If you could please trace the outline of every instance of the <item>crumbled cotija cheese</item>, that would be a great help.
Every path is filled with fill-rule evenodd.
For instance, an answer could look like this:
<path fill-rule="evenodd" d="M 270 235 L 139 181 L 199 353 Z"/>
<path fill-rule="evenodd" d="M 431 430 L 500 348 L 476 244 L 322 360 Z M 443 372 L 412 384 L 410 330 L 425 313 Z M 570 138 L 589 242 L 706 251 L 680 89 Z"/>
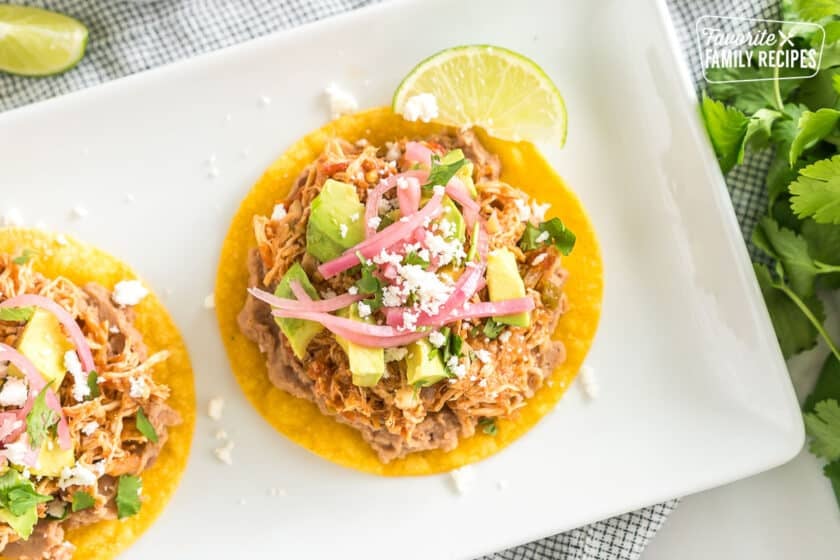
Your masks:
<path fill-rule="evenodd" d="M 325 90 L 328 100 L 332 118 L 337 118 L 354 112 L 358 110 L 358 103 L 355 97 L 350 93 L 342 89 L 332 82 Z"/>
<path fill-rule="evenodd" d="M 63 361 L 65 369 L 70 373 L 73 378 L 73 396 L 76 402 L 83 402 L 86 397 L 90 395 L 90 388 L 87 383 L 87 378 L 83 370 L 77 354 L 75 350 L 69 350 L 64 354 Z"/>
<path fill-rule="evenodd" d="M 402 114 L 405 119 L 409 121 L 416 121 L 429 122 L 433 119 L 438 117 L 439 110 L 436 98 L 433 94 L 427 93 L 422 93 L 410 97 L 406 102 Z"/>
<path fill-rule="evenodd" d="M 210 418 L 217 421 L 221 419 L 223 411 L 224 405 L 224 399 L 221 397 L 215 397 L 208 402 L 208 406 L 207 413 Z"/>
<path fill-rule="evenodd" d="M 476 480 L 475 468 L 470 465 L 469 464 L 449 472 L 455 489 L 458 494 L 464 495 L 472 489 Z"/>
<path fill-rule="evenodd" d="M 137 280 L 124 280 L 117 283 L 114 288 L 112 295 L 112 299 L 117 305 L 124 306 L 131 306 L 136 305 L 149 294 L 148 290 Z"/>

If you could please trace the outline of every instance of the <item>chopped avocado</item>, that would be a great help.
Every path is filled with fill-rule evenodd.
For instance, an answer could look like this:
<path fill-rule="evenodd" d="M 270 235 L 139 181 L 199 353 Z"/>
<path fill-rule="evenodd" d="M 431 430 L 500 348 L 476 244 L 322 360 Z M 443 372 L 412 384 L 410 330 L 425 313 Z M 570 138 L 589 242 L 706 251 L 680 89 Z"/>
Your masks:
<path fill-rule="evenodd" d="M 514 254 L 507 249 L 503 248 L 492 251 L 488 256 L 487 265 L 487 283 L 491 302 L 524 297 L 526 293 L 524 283 L 520 276 Z M 528 327 L 530 323 L 530 312 L 522 312 L 516 314 L 497 317 L 493 317 L 497 322 L 520 327 Z"/>
<path fill-rule="evenodd" d="M 31 361 L 48 383 L 52 383 L 54 388 L 60 386 L 66 370 L 64 364 L 64 356 L 67 351 L 74 348 L 64 333 L 58 320 L 52 313 L 36 307 L 34 312 L 25 327 L 17 343 L 17 350 Z M 23 376 L 16 368 L 11 368 L 16 375 Z"/>
<path fill-rule="evenodd" d="M 448 196 L 443 196 L 441 204 L 443 209 L 440 215 L 431 222 L 435 224 L 439 224 L 445 220 L 454 225 L 452 235 L 443 235 L 444 240 L 451 241 L 456 238 L 462 243 L 466 241 L 465 230 L 465 222 L 461 213 L 456 205 Z M 431 197 L 425 195 L 421 200 L 421 206 L 426 204 Z M 398 220 L 398 216 L 397 218 L 392 221 Z"/>
<path fill-rule="evenodd" d="M 478 195 L 476 187 L 473 180 L 473 173 L 474 167 L 472 161 L 467 159 L 466 163 L 456 172 L 455 176 L 461 180 L 467 188 L 473 198 L 477 198 Z M 441 164 L 450 164 L 462 159 L 466 159 L 461 149 L 456 149 L 448 152 L 441 160 Z"/>
<path fill-rule="evenodd" d="M 324 328 L 319 323 L 302 319 L 284 318 L 276 318 L 275 320 L 290 344 L 295 355 L 299 359 L 303 359 L 309 342 Z M 286 272 L 275 290 L 275 295 L 282 298 L 295 299 L 290 286 L 291 281 L 298 281 L 307 293 L 313 300 L 320 299 L 319 295 L 310 282 L 306 273 L 299 263 L 294 263 Z"/>
<path fill-rule="evenodd" d="M 306 251 L 323 263 L 339 256 L 347 249 L 364 240 L 364 229 L 363 225 L 365 208 L 359 200 L 355 186 L 328 178 L 320 192 L 311 203 L 311 210 L 307 226 L 306 239 Z"/>
<path fill-rule="evenodd" d="M 385 370 L 384 350 L 380 348 L 374 348 L 361 346 L 336 335 L 336 340 L 348 356 L 349 365 L 352 375 L 353 384 L 362 387 L 368 387 L 375 386 L 384 374 Z M 370 318 L 361 318 L 358 313 L 357 303 L 343 310 L 339 314 L 352 320 L 370 323 Z"/>
<path fill-rule="evenodd" d="M 430 386 L 448 376 L 438 350 L 430 345 L 428 341 L 421 339 L 409 345 L 406 357 L 407 379 L 410 385 Z"/>
<path fill-rule="evenodd" d="M 59 477 L 65 467 L 71 468 L 75 463 L 74 448 L 63 450 L 55 438 L 49 438 L 43 443 L 38 456 L 37 466 L 30 468 L 31 473 L 37 476 Z"/>

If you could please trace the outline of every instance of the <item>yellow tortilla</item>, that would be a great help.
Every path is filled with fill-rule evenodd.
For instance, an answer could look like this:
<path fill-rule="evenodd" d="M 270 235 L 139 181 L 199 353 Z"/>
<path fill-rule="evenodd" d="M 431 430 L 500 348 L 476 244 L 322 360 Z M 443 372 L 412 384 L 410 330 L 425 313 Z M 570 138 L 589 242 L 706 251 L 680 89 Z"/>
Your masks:
<path fill-rule="evenodd" d="M 155 367 L 154 376 L 156 380 L 169 386 L 172 394 L 166 402 L 181 415 L 182 424 L 169 428 L 169 437 L 154 465 L 142 473 L 144 499 L 139 514 L 125 519 L 103 521 L 69 531 L 65 538 L 78 547 L 73 557 L 88 560 L 106 560 L 114 558 L 136 540 L 157 518 L 174 492 L 186 467 L 195 421 L 195 398 L 193 374 L 186 347 L 170 315 L 157 297 L 150 293 L 134 308 L 136 313 L 135 325 L 151 353 L 166 349 L 170 354 L 164 363 Z M 34 269 L 49 278 L 62 276 L 79 285 L 94 281 L 110 290 L 121 280 L 138 278 L 129 266 L 107 253 L 67 236 L 66 243 L 59 243 L 55 235 L 38 230 L 26 229 L 0 229 L 0 252 L 15 255 L 27 249 L 35 253 L 32 262 Z"/>
<path fill-rule="evenodd" d="M 275 203 L 282 201 L 301 171 L 320 155 L 328 139 L 338 137 L 353 141 L 364 138 L 376 145 L 403 137 L 418 137 L 447 131 L 442 125 L 407 122 L 387 108 L 378 108 L 340 118 L 300 139 L 266 170 L 239 207 L 223 244 L 215 289 L 217 316 L 233 372 L 246 396 L 268 422 L 293 441 L 322 457 L 348 467 L 375 474 L 390 476 L 423 475 L 447 471 L 485 458 L 501 450 L 526 432 L 554 407 L 579 370 L 595 335 L 599 319 L 602 293 L 602 263 L 594 230 L 580 202 L 531 144 L 500 141 L 480 133 L 480 139 L 488 149 L 502 157 L 502 180 L 527 192 L 538 200 L 552 204 L 551 214 L 558 215 L 578 237 L 574 251 L 562 260 L 571 275 L 564 289 L 571 307 L 560 319 L 555 337 L 563 341 L 567 350 L 567 359 L 553 374 L 552 383 L 544 385 L 513 420 L 499 420 L 497 434 L 492 436 L 481 433 L 461 441 L 455 450 L 446 453 L 438 450 L 415 453 L 384 465 L 357 431 L 322 414 L 314 404 L 275 388 L 268 379 L 265 359 L 256 345 L 241 334 L 236 319 L 245 302 L 248 277 L 246 261 L 248 253 L 255 245 L 251 220 L 256 215 L 270 215 Z"/>

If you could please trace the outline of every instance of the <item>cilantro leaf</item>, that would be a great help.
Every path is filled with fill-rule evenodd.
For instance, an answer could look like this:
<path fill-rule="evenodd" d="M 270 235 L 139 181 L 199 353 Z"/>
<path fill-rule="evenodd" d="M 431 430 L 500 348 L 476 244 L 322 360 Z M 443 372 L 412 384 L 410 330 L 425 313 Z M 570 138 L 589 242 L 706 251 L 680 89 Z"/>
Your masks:
<path fill-rule="evenodd" d="M 840 12 L 840 0 L 793 0 L 792 5 L 793 10 L 803 19 L 811 21 L 818 21 L 824 18 L 836 15 Z"/>
<path fill-rule="evenodd" d="M 822 108 L 815 112 L 808 111 L 803 113 L 798 122 L 798 132 L 791 145 L 789 157 L 789 163 L 792 168 L 796 162 L 804 151 L 814 146 L 821 140 L 833 132 L 840 118 L 840 111 L 829 108 Z"/>
<path fill-rule="evenodd" d="M 482 428 L 483 433 L 489 435 L 494 436 L 498 433 L 498 429 L 494 418 L 485 417 L 480 419 L 478 423 L 478 427 Z"/>
<path fill-rule="evenodd" d="M 405 264 L 412 265 L 418 265 L 425 268 L 430 264 L 429 261 L 423 258 L 418 254 L 414 251 L 410 251 L 404 258 L 403 261 Z"/>
<path fill-rule="evenodd" d="M 147 417 L 142 408 L 138 408 L 136 415 L 136 425 L 139 431 L 150 441 L 154 443 L 158 443 L 158 436 L 154 427 Z"/>
<path fill-rule="evenodd" d="M 462 358 L 463 342 L 463 338 L 453 331 L 448 327 L 443 327 L 439 332 L 445 337 L 445 341 L 438 350 L 442 361 L 448 374 L 453 376 L 454 372 L 451 371 L 448 363 L 451 357 Z"/>
<path fill-rule="evenodd" d="M 716 156 L 723 173 L 728 173 L 736 164 L 743 162 L 744 149 L 749 123 L 749 119 L 740 111 L 733 107 L 729 107 L 718 101 L 713 100 L 704 93 L 701 104 L 701 113 Z"/>
<path fill-rule="evenodd" d="M 810 219 L 803 221 L 800 230 L 802 237 L 806 240 L 810 254 L 818 266 L 828 265 L 835 268 L 840 267 L 840 225 L 826 224 L 819 224 Z M 818 279 L 818 286 L 834 289 L 840 289 L 840 271 L 834 272 L 824 272 Z"/>
<path fill-rule="evenodd" d="M 783 117 L 776 120 L 773 124 L 771 134 L 771 141 L 776 144 L 777 153 L 788 154 L 792 144 L 799 131 L 798 126 L 802 114 L 809 110 L 806 106 L 799 104 L 786 104 L 784 107 Z"/>
<path fill-rule="evenodd" d="M 73 512 L 77 512 L 94 507 L 95 502 L 94 498 L 89 493 L 82 491 L 78 491 L 73 494 L 71 507 Z"/>
<path fill-rule="evenodd" d="M 814 412 L 806 413 L 804 419 L 807 432 L 812 439 L 809 448 L 814 455 L 833 461 L 840 459 L 840 406 L 836 400 L 830 399 L 816 403 Z"/>
<path fill-rule="evenodd" d="M 829 354 L 826 359 L 823 365 L 816 383 L 813 389 L 806 399 L 803 408 L 803 412 L 813 412 L 816 404 L 821 401 L 832 399 L 840 401 L 840 361 L 833 354 Z"/>
<path fill-rule="evenodd" d="M 839 97 L 840 95 L 840 73 L 835 73 L 832 77 L 832 87 Z"/>
<path fill-rule="evenodd" d="M 781 263 L 791 286 L 794 291 L 801 296 L 806 297 L 813 295 L 817 269 L 808 252 L 808 246 L 805 240 L 792 231 L 780 227 L 772 218 L 765 216 L 759 223 L 753 233 L 752 240 L 754 244 Z"/>
<path fill-rule="evenodd" d="M 19 536 L 24 539 L 28 538 L 38 520 L 37 509 L 38 504 L 50 501 L 53 497 L 37 493 L 32 482 L 22 477 L 16 469 L 9 469 L 0 476 L 0 521 L 7 522 Z"/>
<path fill-rule="evenodd" d="M 506 325 L 496 321 L 491 317 L 485 320 L 483 328 L 483 333 L 487 338 L 492 340 L 497 338 L 501 333 L 505 329 Z"/>
<path fill-rule="evenodd" d="M 772 70 L 767 68 L 759 69 L 751 67 L 744 68 L 710 69 L 706 72 L 710 81 L 724 83 L 708 83 L 709 96 L 722 101 L 730 103 L 747 115 L 751 115 L 764 108 L 780 109 L 776 105 L 773 76 Z M 780 93 L 783 101 L 787 99 L 799 85 L 802 80 L 790 79 L 779 80 Z M 795 77 L 794 72 L 782 70 L 782 77 Z"/>
<path fill-rule="evenodd" d="M 376 311 L 382 307 L 383 293 L 383 283 L 375 274 L 377 267 L 373 262 L 366 261 L 363 256 L 359 252 L 358 257 L 361 263 L 361 278 L 356 282 L 356 286 L 361 294 L 370 294 L 374 295 L 374 299 L 366 299 L 365 303 L 369 305 L 372 312 Z"/>
<path fill-rule="evenodd" d="M 29 320 L 34 312 L 33 307 L 4 307 L 0 309 L 0 320 L 12 322 L 25 322 Z"/>
<path fill-rule="evenodd" d="M 119 520 L 136 514 L 140 511 L 142 505 L 140 497 L 142 489 L 142 481 L 139 477 L 131 475 L 121 475 L 119 478 L 117 492 L 115 499 Z"/>
<path fill-rule="evenodd" d="M 823 471 L 824 475 L 830 480 L 836 501 L 840 504 L 840 459 L 827 464 L 824 466 Z"/>
<path fill-rule="evenodd" d="M 575 234 L 564 225 L 560 218 L 555 217 L 548 221 L 540 223 L 538 227 L 528 223 L 524 232 L 519 241 L 520 248 L 524 251 L 530 251 L 551 244 L 555 246 L 563 255 L 568 255 L 574 247 L 576 240 Z"/>
<path fill-rule="evenodd" d="M 467 163 L 466 157 L 450 163 L 442 164 L 440 155 L 432 154 L 431 159 L 431 168 L 427 182 L 422 186 L 425 188 L 430 188 L 437 185 L 446 186 L 447 184 L 458 171 L 462 167 Z"/>
<path fill-rule="evenodd" d="M 759 150 L 766 147 L 770 138 L 772 131 L 772 125 L 778 118 L 782 117 L 782 113 L 769 109 L 760 109 L 750 117 L 747 130 L 745 141 L 753 150 Z"/>
<path fill-rule="evenodd" d="M 17 516 L 23 515 L 29 510 L 36 508 L 38 504 L 48 502 L 52 500 L 52 496 L 39 494 L 31 483 L 27 484 L 21 484 L 10 489 L 7 495 L 7 509 Z"/>
<path fill-rule="evenodd" d="M 803 82 L 796 95 L 797 102 L 804 104 L 812 111 L 816 111 L 822 108 L 840 108 L 838 104 L 838 93 L 833 86 L 835 79 L 838 79 L 840 69 L 834 68 L 830 68 L 820 71 L 812 78 L 808 79 Z"/>
<path fill-rule="evenodd" d="M 774 158 L 769 168 L 766 180 L 767 193 L 768 199 L 768 208 L 772 208 L 779 197 L 783 195 L 787 195 L 789 185 L 797 178 L 799 167 L 792 169 L 788 162 L 788 153 L 781 150 L 777 150 Z"/>
<path fill-rule="evenodd" d="M 88 373 L 87 379 L 87 383 L 90 393 L 88 398 L 91 399 L 99 397 L 101 394 L 101 390 L 98 381 L 98 375 L 96 371 L 92 371 Z"/>
<path fill-rule="evenodd" d="M 792 209 L 800 218 L 813 217 L 816 222 L 840 224 L 840 154 L 830 159 L 818 161 L 802 169 L 797 180 L 792 183 L 789 188 L 792 195 L 791 204 Z"/>
<path fill-rule="evenodd" d="M 23 265 L 29 262 L 36 253 L 29 249 L 24 249 L 21 254 L 13 259 L 12 262 L 18 265 Z"/>
<path fill-rule="evenodd" d="M 762 265 L 754 264 L 755 272 L 779 343 L 784 357 L 788 358 L 800 352 L 815 346 L 818 334 L 817 330 L 800 309 L 772 278 L 768 270 Z M 823 315 L 822 305 L 817 298 L 808 298 L 803 301 L 815 316 L 822 319 Z"/>
<path fill-rule="evenodd" d="M 38 449 L 41 445 L 49 432 L 50 428 L 58 422 L 58 416 L 46 403 L 46 396 L 49 386 L 45 386 L 40 392 L 35 399 L 32 407 L 26 417 L 26 428 L 30 443 L 33 449 Z"/>

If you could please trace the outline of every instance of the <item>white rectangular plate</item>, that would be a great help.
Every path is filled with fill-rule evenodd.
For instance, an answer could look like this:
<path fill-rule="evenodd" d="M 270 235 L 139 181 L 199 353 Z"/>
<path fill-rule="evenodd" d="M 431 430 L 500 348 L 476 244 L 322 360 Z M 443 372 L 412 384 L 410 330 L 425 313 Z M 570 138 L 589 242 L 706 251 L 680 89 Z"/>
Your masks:
<path fill-rule="evenodd" d="M 640 2 L 406 0 L 373 7 L 0 116 L 0 210 L 19 207 L 31 225 L 41 220 L 51 228 L 71 232 L 128 260 L 165 298 L 187 340 L 195 366 L 200 412 L 212 396 L 225 395 L 228 409 L 218 424 L 201 414 L 184 483 L 162 517 L 125 558 L 220 558 L 240 555 L 294 558 L 469 558 L 670 498 L 729 482 L 789 460 L 802 445 L 803 432 L 796 402 L 720 175 L 697 116 L 696 101 L 662 5 Z M 468 495 L 456 497 L 446 476 L 385 480 L 341 468 L 315 457 L 276 434 L 246 402 L 229 372 L 212 313 L 201 306 L 213 285 L 219 245 L 239 201 L 268 164 L 295 139 L 328 120 L 323 89 L 332 80 L 355 93 L 363 107 L 386 104 L 398 81 L 416 62 L 439 49 L 467 43 L 493 43 L 521 51 L 541 64 L 565 95 L 570 117 L 569 142 L 563 151 L 548 149 L 549 158 L 587 205 L 603 246 L 606 287 L 601 327 L 588 362 L 600 377 L 601 397 L 588 403 L 573 386 L 552 415 L 504 452 L 476 466 L 478 483 Z M 214 432 L 222 426 L 236 443 L 232 468 L 213 458 Z M 207 160 L 215 154 L 219 177 L 209 177 Z M 72 219 L 75 204 L 90 210 L 86 219 Z M 285 488 L 287 496 L 271 496 L 270 488 Z"/>

